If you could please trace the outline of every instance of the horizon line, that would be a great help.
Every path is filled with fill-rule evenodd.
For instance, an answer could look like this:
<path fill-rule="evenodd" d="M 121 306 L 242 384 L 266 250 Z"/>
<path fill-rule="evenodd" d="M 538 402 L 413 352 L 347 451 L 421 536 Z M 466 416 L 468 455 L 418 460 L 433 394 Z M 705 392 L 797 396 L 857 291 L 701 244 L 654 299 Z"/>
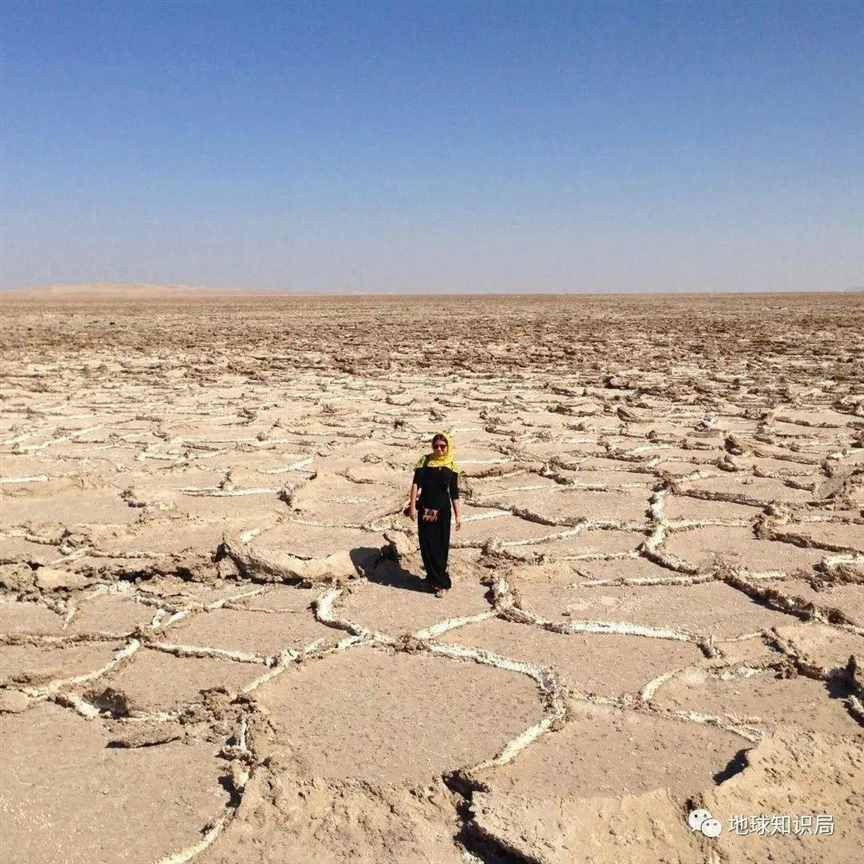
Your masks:
<path fill-rule="evenodd" d="M 136 300 L 135 294 L 140 292 L 147 299 L 167 299 L 217 297 L 253 298 L 292 297 L 529 297 L 606 296 L 661 296 L 768 295 L 774 296 L 818 294 L 820 295 L 864 293 L 864 285 L 855 285 L 845 288 L 821 289 L 749 289 L 745 290 L 704 288 L 659 290 L 632 288 L 612 289 L 526 290 L 463 291 L 443 289 L 439 291 L 404 291 L 394 290 L 368 291 L 337 289 L 324 289 L 309 291 L 286 288 L 216 288 L 185 283 L 125 282 L 95 281 L 91 282 L 51 282 L 24 286 L 0 287 L 0 296 L 12 299 L 51 299 L 55 300 L 96 299 L 100 296 L 116 300 Z M 123 296 L 129 291 L 134 296 Z"/>

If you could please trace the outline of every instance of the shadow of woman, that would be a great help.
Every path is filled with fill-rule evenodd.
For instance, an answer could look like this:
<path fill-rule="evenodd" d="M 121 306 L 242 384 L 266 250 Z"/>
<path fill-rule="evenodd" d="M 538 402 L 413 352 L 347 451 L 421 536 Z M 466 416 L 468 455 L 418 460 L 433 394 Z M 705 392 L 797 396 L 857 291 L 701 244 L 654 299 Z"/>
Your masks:
<path fill-rule="evenodd" d="M 374 560 L 370 554 L 372 550 L 361 547 L 351 550 L 350 555 L 355 568 L 359 575 L 363 576 L 370 582 L 389 587 L 425 593 L 429 591 L 428 584 L 424 578 L 405 569 L 392 559 L 380 557 L 380 550 L 373 550 L 378 554 Z"/>

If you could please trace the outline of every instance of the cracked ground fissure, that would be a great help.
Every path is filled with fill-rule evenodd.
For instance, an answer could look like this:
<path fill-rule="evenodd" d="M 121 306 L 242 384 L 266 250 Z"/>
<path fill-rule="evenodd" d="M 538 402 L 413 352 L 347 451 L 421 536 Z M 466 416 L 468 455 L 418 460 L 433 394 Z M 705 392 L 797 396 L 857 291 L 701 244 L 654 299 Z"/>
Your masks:
<path fill-rule="evenodd" d="M 328 310 L 344 328 L 295 331 L 277 361 L 279 306 L 229 306 L 261 329 L 260 345 L 242 350 L 216 302 L 209 319 L 216 340 L 205 352 L 187 311 L 172 307 L 72 307 L 66 317 L 23 304 L 7 307 L 20 326 L 2 347 L 0 463 L 0 721 L 22 744 L 6 769 L 23 780 L 0 797 L 7 831 L 26 861 L 81 860 L 180 862 L 331 860 L 453 861 L 690 860 L 711 850 L 687 830 L 680 812 L 688 800 L 760 808 L 778 776 L 788 785 L 827 760 L 835 773 L 798 801 L 800 810 L 837 805 L 838 832 L 819 847 L 783 840 L 788 861 L 809 861 L 830 845 L 834 859 L 851 860 L 861 828 L 852 782 L 864 719 L 864 679 L 857 664 L 864 627 L 864 396 L 857 382 L 862 348 L 849 330 L 834 366 L 800 364 L 802 345 L 761 336 L 754 298 L 734 307 L 706 301 L 671 323 L 635 301 L 621 309 L 508 300 L 523 330 L 471 328 L 480 307 L 462 306 L 445 389 L 432 387 L 417 352 L 397 333 L 387 358 L 371 350 L 372 301 L 343 301 Z M 464 524 L 452 543 L 454 589 L 443 602 L 423 593 L 415 529 L 400 516 L 413 461 L 439 426 L 454 432 L 463 466 Z M 115 818 L 127 770 L 141 779 L 136 818 L 165 830 L 133 833 Z M 734 838 L 718 841 L 724 860 L 763 860 L 766 845 L 734 846 Z M 402 331 L 421 326 L 422 301 L 389 308 Z M 808 309 L 780 308 L 790 331 L 806 332 Z M 108 313 L 137 327 L 120 335 L 103 330 Z M 734 352 L 719 335 L 732 319 L 740 335 Z M 33 824 L 32 814 L 68 814 L 50 826 Z M 27 776 L 52 786 L 41 798 L 28 791 Z M 74 754 L 74 769 L 56 774 L 60 752 Z M 587 339 L 583 353 L 569 351 L 574 331 Z M 691 351 L 694 325 L 704 335 L 701 351 Z M 544 321 L 541 344 L 525 337 Z M 587 313 L 591 328 L 567 324 Z"/>

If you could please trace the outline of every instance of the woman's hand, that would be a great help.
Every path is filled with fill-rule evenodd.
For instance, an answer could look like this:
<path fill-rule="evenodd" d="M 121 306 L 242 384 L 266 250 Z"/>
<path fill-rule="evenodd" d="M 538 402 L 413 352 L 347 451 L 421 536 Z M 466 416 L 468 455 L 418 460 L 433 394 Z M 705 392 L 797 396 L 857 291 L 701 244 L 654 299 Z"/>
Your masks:
<path fill-rule="evenodd" d="M 461 529 L 461 518 L 457 517 L 455 521 L 455 530 L 458 531 Z"/>

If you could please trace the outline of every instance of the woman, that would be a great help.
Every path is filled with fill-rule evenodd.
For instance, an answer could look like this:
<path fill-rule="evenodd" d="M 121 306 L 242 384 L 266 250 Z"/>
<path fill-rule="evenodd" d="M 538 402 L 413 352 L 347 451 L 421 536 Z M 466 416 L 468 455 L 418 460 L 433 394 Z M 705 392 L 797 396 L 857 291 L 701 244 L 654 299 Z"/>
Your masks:
<path fill-rule="evenodd" d="M 455 461 L 452 441 L 446 433 L 437 433 L 432 440 L 432 453 L 422 456 L 415 467 L 407 514 L 411 519 L 417 518 L 420 547 L 423 563 L 430 589 L 440 598 L 452 585 L 447 569 L 451 521 L 451 503 L 455 516 L 456 531 L 461 528 L 460 505 L 458 483 L 459 469 Z"/>

